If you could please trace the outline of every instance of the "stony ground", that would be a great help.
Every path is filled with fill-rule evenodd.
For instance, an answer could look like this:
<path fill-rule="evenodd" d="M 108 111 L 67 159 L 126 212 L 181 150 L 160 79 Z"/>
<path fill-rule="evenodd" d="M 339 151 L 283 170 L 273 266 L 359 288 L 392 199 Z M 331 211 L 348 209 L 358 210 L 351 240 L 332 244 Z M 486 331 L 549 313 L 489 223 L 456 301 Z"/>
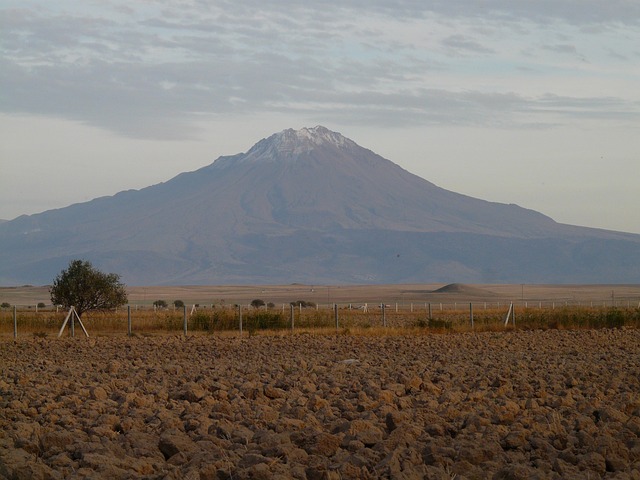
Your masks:
<path fill-rule="evenodd" d="M 259 336 L 244 339 L 207 336 L 74 339 L 23 339 L 0 342 L 0 477 L 21 479 L 72 478 L 182 478 L 186 479 L 255 478 L 345 479 L 350 478 L 477 478 L 516 479 L 541 478 L 640 478 L 640 330 L 526 331 L 496 333 L 382 337 L 305 335 Z"/>

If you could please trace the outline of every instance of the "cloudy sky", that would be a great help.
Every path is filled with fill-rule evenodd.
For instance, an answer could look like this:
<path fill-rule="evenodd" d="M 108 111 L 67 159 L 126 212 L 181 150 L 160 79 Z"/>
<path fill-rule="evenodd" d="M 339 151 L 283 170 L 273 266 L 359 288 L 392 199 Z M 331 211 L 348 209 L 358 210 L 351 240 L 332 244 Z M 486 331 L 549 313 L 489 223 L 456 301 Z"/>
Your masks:
<path fill-rule="evenodd" d="M 0 218 L 9 219 L 165 181 L 177 174 L 207 165 L 220 156 L 247 151 L 258 140 L 283 129 L 322 125 L 339 132 L 410 171 L 449 190 L 489 200 L 516 204 L 542 212 L 560 222 L 640 233 L 640 2 L 627 0 L 332 0 L 313 2 L 246 0 L 93 0 L 0 0 Z"/>

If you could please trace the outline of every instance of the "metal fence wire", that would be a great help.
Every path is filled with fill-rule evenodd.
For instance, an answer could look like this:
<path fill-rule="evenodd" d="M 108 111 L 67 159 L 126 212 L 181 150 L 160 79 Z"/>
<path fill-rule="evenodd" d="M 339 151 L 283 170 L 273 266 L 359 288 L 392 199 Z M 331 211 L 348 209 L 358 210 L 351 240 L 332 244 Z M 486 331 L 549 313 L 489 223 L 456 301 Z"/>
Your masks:
<path fill-rule="evenodd" d="M 446 331 L 481 330 L 507 328 L 615 328 L 640 326 L 640 302 L 629 301 L 614 303 L 603 301 L 585 302 L 553 301 L 517 302 L 387 303 L 375 303 L 289 304 L 256 306 L 246 305 L 194 305 L 177 308 L 157 308 L 147 305 L 130 305 L 112 311 L 86 312 L 81 322 L 68 311 L 60 308 L 40 308 L 30 305 L 0 309 L 0 335 L 12 335 L 17 338 L 20 332 L 33 336 L 65 335 L 61 325 L 69 323 L 66 335 L 75 335 L 74 325 L 86 326 L 87 334 L 125 334 L 130 336 L 163 332 L 187 334 L 225 332 L 236 332 L 241 335 L 251 335 L 261 332 L 337 331 L 342 332 L 375 329 Z"/>

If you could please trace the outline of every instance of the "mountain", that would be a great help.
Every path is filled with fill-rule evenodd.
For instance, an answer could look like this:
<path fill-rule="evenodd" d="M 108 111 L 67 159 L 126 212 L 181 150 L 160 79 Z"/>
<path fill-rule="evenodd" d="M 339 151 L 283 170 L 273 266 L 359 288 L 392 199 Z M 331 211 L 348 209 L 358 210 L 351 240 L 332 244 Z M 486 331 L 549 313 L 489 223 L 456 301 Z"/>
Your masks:
<path fill-rule="evenodd" d="M 246 153 L 222 157 L 198 170 L 178 175 L 167 182 L 13 220 L 0 224 L 0 285 L 47 284 L 74 258 L 87 259 L 103 271 L 119 273 L 129 285 L 194 284 L 307 283 L 311 284 L 428 282 L 607 283 L 640 283 L 640 235 L 563 225 L 542 214 L 514 205 L 489 202 L 445 190 L 417 176 L 333 131 L 319 127 L 282 131 L 258 142 Z"/>

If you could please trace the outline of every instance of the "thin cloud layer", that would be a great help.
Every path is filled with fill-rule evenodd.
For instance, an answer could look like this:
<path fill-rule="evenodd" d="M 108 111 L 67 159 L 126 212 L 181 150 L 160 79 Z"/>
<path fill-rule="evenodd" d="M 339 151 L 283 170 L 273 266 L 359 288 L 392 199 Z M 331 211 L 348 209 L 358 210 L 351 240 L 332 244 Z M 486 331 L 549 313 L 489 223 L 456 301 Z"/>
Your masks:
<path fill-rule="evenodd" d="M 584 119 L 626 122 L 638 121 L 640 114 L 638 89 L 619 88 L 637 84 L 639 5 L 626 1 L 510 1 L 481 2 L 359 1 L 313 4 L 285 1 L 267 7 L 263 2 L 174 2 L 137 3 L 114 1 L 96 3 L 7 1 L 1 16 L 0 72 L 2 112 L 44 115 L 79 121 L 134 138 L 190 138 L 198 135 L 197 123 L 205 117 L 239 117 L 268 113 L 289 113 L 344 124 L 372 124 L 391 127 L 411 125 L 469 125 L 516 128 L 549 127 Z M 604 78 L 614 78 L 611 92 L 602 88 Z"/>

